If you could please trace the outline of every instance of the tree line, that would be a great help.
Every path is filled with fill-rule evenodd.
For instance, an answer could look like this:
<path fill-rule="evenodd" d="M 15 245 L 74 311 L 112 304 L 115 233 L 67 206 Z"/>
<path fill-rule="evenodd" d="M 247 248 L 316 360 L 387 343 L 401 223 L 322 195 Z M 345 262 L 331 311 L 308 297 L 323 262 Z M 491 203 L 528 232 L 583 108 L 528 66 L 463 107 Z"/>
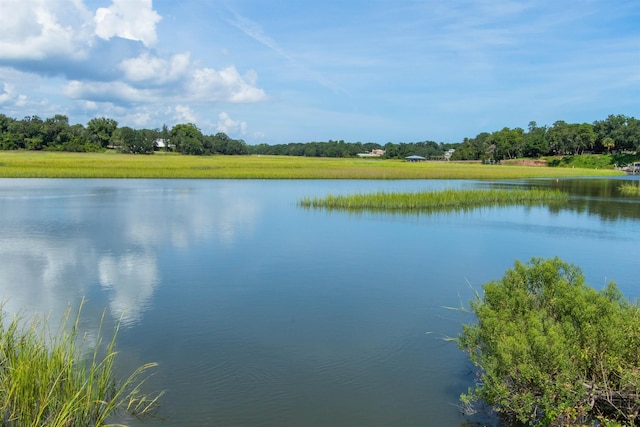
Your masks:
<path fill-rule="evenodd" d="M 250 154 L 246 144 L 243 140 L 236 140 L 221 132 L 211 135 L 205 135 L 192 123 L 178 124 L 169 129 L 165 124 L 159 129 L 134 129 L 130 127 L 118 127 L 118 123 L 113 119 L 102 117 L 92 119 L 84 126 L 80 124 L 70 125 L 67 116 L 58 114 L 50 118 L 42 119 L 38 116 L 28 116 L 21 120 L 14 119 L 0 113 L 0 150 L 39 150 L 81 152 L 95 152 L 113 149 L 124 153 L 141 154 L 151 154 L 159 150 L 176 152 L 193 155 L 232 154 Z"/>
<path fill-rule="evenodd" d="M 453 160 L 480 160 L 493 159 L 498 160 L 520 158 L 536 158 L 544 156 L 555 156 L 578 155 L 586 153 L 636 152 L 640 150 L 640 120 L 622 115 L 609 115 L 606 119 L 597 121 L 592 124 L 588 123 L 567 123 L 561 120 L 557 121 L 550 127 L 537 125 L 535 121 L 530 121 L 527 132 L 521 128 L 511 129 L 507 127 L 492 133 L 483 132 L 472 138 L 466 138 L 457 148 L 452 157 Z"/>
<path fill-rule="evenodd" d="M 57 114 L 44 120 L 37 116 L 28 116 L 20 120 L 0 114 L 0 150 L 18 150 L 98 151 L 115 149 L 125 153 L 150 154 L 157 150 L 172 151 L 192 155 L 210 155 L 215 154 L 238 155 L 251 154 L 320 157 L 354 157 L 361 153 L 368 153 L 375 149 L 385 149 L 384 158 L 402 158 L 412 155 L 419 155 L 428 159 L 441 158 L 446 151 L 454 149 L 451 160 L 489 160 L 498 161 L 506 159 L 574 155 L 588 153 L 635 152 L 640 151 L 640 120 L 622 115 L 609 115 L 606 119 L 588 123 L 570 123 L 560 120 L 550 126 L 540 126 L 534 121 L 530 122 L 527 130 L 517 127 L 512 129 L 507 127 L 491 133 L 485 132 L 457 143 L 447 143 L 431 141 L 390 143 L 386 144 L 338 141 L 248 145 L 241 139 L 234 139 L 221 132 L 207 136 L 193 123 L 177 124 L 170 129 L 165 125 L 158 129 L 135 129 L 128 127 L 119 127 L 115 120 L 103 117 L 93 118 L 84 126 L 80 124 L 70 125 L 67 116 Z"/>

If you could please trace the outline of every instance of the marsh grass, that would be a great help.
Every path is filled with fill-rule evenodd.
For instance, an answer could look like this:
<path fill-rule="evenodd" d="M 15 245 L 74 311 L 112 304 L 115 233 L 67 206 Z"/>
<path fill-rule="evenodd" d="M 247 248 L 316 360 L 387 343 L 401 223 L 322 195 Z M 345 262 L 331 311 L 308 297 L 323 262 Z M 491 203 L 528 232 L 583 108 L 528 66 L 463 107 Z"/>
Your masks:
<path fill-rule="evenodd" d="M 547 178 L 622 175 L 620 171 L 570 168 L 554 168 L 519 166 L 484 165 L 473 163 L 433 162 L 410 163 L 398 160 L 375 160 L 344 158 L 317 158 L 278 156 L 187 156 L 170 153 L 147 155 L 134 155 L 114 153 L 72 153 L 17 151 L 0 151 L 0 177 L 7 178 L 193 178 L 216 179 L 492 179 Z"/>
<path fill-rule="evenodd" d="M 300 206 L 307 208 L 321 208 L 341 210 L 358 211 L 428 212 L 472 209 L 487 206 L 498 206 L 561 203 L 568 200 L 568 194 L 557 190 L 534 189 L 528 190 L 473 189 L 469 190 L 450 189 L 433 192 L 396 193 L 381 192 L 366 194 L 342 195 L 331 195 L 321 198 L 304 198 L 299 202 Z"/>
<path fill-rule="evenodd" d="M 94 350 L 86 352 L 87 338 L 80 337 L 78 327 L 81 305 L 73 322 L 68 310 L 58 331 L 52 335 L 47 319 L 36 317 L 27 325 L 17 317 L 7 323 L 4 314 L 0 316 L 0 408 L 2 419 L 0 426 L 51 426 L 55 427 L 80 426 L 106 426 L 111 417 L 122 411 L 140 417 L 153 414 L 156 409 L 160 395 L 151 396 L 143 394 L 140 390 L 146 371 L 156 365 L 152 363 L 143 365 L 122 382 L 116 381 L 114 376 L 116 329 L 111 340 L 104 347 L 101 342 L 92 343 Z"/>
<path fill-rule="evenodd" d="M 640 196 L 640 182 L 636 184 L 626 183 L 621 184 L 619 188 L 620 192 L 625 195 L 636 196 Z"/>

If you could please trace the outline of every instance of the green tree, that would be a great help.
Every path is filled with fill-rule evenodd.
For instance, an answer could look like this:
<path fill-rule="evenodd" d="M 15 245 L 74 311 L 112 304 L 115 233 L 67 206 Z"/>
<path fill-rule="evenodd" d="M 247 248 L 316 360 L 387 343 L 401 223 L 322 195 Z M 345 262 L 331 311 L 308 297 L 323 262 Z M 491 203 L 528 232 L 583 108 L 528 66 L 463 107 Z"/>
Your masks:
<path fill-rule="evenodd" d="M 73 140 L 73 136 L 74 136 L 69 124 L 68 117 L 64 115 L 57 114 L 53 116 L 55 117 L 47 118 L 42 125 L 43 129 L 43 144 L 46 146 L 57 146 L 61 147 Z"/>
<path fill-rule="evenodd" d="M 501 131 L 495 132 L 489 137 L 488 142 L 495 147 L 494 156 L 495 160 L 501 160 L 506 158 L 510 159 L 520 157 L 522 156 L 523 150 L 524 130 L 520 128 L 511 129 L 505 126 Z"/>
<path fill-rule="evenodd" d="M 170 138 L 171 142 L 175 147 L 176 151 L 186 154 L 197 155 L 201 155 L 205 153 L 204 141 L 204 137 L 195 124 L 191 123 L 185 124 L 178 124 L 173 127 L 170 132 Z"/>
<path fill-rule="evenodd" d="M 168 152 L 171 148 L 170 133 L 168 128 L 166 124 L 163 124 L 162 129 L 160 133 L 160 140 L 161 138 L 164 145 L 164 150 Z"/>
<path fill-rule="evenodd" d="M 114 135 L 114 140 L 117 140 L 117 145 L 122 153 L 136 154 L 152 154 L 155 147 L 156 131 L 146 129 L 136 130 L 129 127 L 123 127 L 118 129 L 117 129 Z"/>
<path fill-rule="evenodd" d="M 549 150 L 549 143 L 547 137 L 547 127 L 545 126 L 539 127 L 535 121 L 530 121 L 528 127 L 528 131 L 524 136 L 524 142 L 523 155 L 524 157 L 535 158 L 548 154 Z"/>
<path fill-rule="evenodd" d="M 118 123 L 114 120 L 109 118 L 102 117 L 98 118 L 92 118 L 87 124 L 86 130 L 89 140 L 93 143 L 101 147 L 106 148 L 110 143 Z"/>
<path fill-rule="evenodd" d="M 559 155 L 570 154 L 572 144 L 572 135 L 569 124 L 562 120 L 557 120 L 548 131 L 548 136 L 550 147 L 550 154 L 555 154 Z"/>
<path fill-rule="evenodd" d="M 484 295 L 471 302 L 471 309 L 477 318 L 478 323 L 463 326 L 463 332 L 458 338 L 458 345 L 469 354 L 471 361 L 478 367 L 477 384 L 460 398 L 466 405 L 482 399 L 506 419 L 532 425 L 557 425 L 594 417 L 623 420 L 631 425 L 640 415 L 640 309 L 623 298 L 613 282 L 599 292 L 587 286 L 581 269 L 557 259 L 533 259 L 527 264 L 517 262 L 501 279 L 483 285 Z"/>
<path fill-rule="evenodd" d="M 602 146 L 607 150 L 607 154 L 611 152 L 611 149 L 615 148 L 615 142 L 612 138 L 607 136 L 602 141 Z"/>

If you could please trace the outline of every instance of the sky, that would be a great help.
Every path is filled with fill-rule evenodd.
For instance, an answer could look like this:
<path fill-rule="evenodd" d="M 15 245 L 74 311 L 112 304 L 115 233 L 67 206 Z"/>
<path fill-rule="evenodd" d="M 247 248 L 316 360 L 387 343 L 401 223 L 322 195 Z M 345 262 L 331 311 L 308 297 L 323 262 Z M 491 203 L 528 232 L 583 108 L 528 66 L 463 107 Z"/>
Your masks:
<path fill-rule="evenodd" d="M 17 119 L 38 114 L 42 119 L 63 113 L 71 124 L 84 124 L 94 117 L 114 118 L 120 126 L 151 129 L 193 122 L 207 135 L 222 132 L 251 144 L 344 140 L 348 142 L 457 142 L 506 127 L 526 129 L 530 121 L 549 126 L 559 119 L 571 123 L 591 123 L 616 113 L 640 119 L 640 0 L 627 0 L 241 0 L 0 0 L 0 113 Z"/>

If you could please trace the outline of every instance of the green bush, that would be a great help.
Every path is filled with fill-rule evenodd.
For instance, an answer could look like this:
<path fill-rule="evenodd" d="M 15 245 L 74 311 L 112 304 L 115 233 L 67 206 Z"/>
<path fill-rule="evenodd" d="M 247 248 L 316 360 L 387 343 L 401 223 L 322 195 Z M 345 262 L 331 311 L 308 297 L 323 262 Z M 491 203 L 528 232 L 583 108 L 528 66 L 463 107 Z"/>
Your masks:
<path fill-rule="evenodd" d="M 582 155 L 569 155 L 561 157 L 547 157 L 547 163 L 549 167 L 570 167 L 590 169 L 614 169 L 614 163 L 611 155 L 603 154 L 584 154 Z"/>
<path fill-rule="evenodd" d="M 597 419 L 618 421 L 631 425 L 640 414 L 640 309 L 624 299 L 613 282 L 599 292 L 587 286 L 580 269 L 557 259 L 533 259 L 527 265 L 516 261 L 514 268 L 507 271 L 502 279 L 483 285 L 484 294 L 471 302 L 471 309 L 477 318 L 477 323 L 463 326 L 458 345 L 469 354 L 471 360 L 478 368 L 476 385 L 461 396 L 462 402 L 470 406 L 482 400 L 507 420 L 533 425 L 563 425 Z"/>

